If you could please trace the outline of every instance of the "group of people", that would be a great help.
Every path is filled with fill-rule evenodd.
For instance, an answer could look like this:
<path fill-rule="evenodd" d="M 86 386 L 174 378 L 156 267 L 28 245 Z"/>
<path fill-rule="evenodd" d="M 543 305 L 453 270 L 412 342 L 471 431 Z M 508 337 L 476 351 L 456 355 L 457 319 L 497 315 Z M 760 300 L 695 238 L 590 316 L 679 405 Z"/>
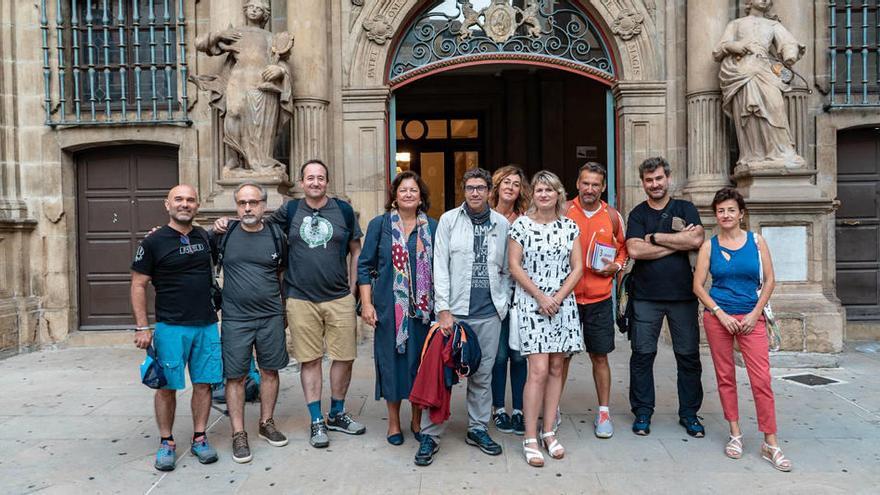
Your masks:
<path fill-rule="evenodd" d="M 611 374 L 607 356 L 615 348 L 614 282 L 633 258 L 630 295 L 632 310 L 629 396 L 635 435 L 648 435 L 655 406 L 653 368 L 661 326 L 668 321 L 677 367 L 680 423 L 693 438 L 706 435 L 698 414 L 702 401 L 698 300 L 706 307 L 703 317 L 724 412 L 731 429 L 724 453 L 734 459 L 743 455 L 743 437 L 739 426 L 733 347 L 737 342 L 746 363 L 764 439 L 760 454 L 780 471 L 792 469 L 778 445 L 763 310 L 775 285 L 769 250 L 758 234 L 741 230 L 745 201 L 734 188 L 719 190 L 712 204 L 719 233 L 707 241 L 695 205 L 669 196 L 670 165 L 660 157 L 646 160 L 638 168 L 647 199 L 632 210 L 625 224 L 619 212 L 600 198 L 607 185 L 605 167 L 589 161 L 578 170 L 577 195 L 569 202 L 559 176 L 540 170 L 528 181 L 523 169 L 510 165 L 491 173 L 479 168 L 465 171 L 461 184 L 465 201 L 436 220 L 427 216 L 431 198 L 425 182 L 413 171 L 398 173 L 392 181 L 384 212 L 371 220 L 363 236 L 350 204 L 327 195 L 329 167 L 315 159 L 299 168 L 303 198 L 291 200 L 266 217 L 266 190 L 248 181 L 234 191 L 238 219 L 222 217 L 207 231 L 191 224 L 199 206 L 196 190 L 183 184 L 172 189 L 166 201 L 170 222 L 143 240 L 132 264 L 132 302 L 136 323 L 135 344 L 142 349 L 154 345 L 169 384 L 155 394 L 156 414 L 161 437 L 155 465 L 159 470 L 174 470 L 176 445 L 172 433 L 176 391 L 185 388 L 185 367 L 192 382 L 193 435 L 191 450 L 202 464 L 218 458 L 205 433 L 211 402 L 210 385 L 226 379 L 234 461 L 247 462 L 253 458 L 244 425 L 244 383 L 254 351 L 261 375 L 259 436 L 275 447 L 288 442 L 272 421 L 279 386 L 278 371 L 289 364 L 285 328 L 289 328 L 292 353 L 301 366 L 301 381 L 311 421 L 309 443 L 318 449 L 329 445 L 328 430 L 357 435 L 367 429 L 344 409 L 356 352 L 356 314 L 374 328 L 375 398 L 387 401 L 388 417 L 386 437 L 391 446 L 404 444 L 400 408 L 414 390 L 429 335 L 450 336 L 458 326 L 466 326 L 481 350 L 480 364 L 467 375 L 467 443 L 492 456 L 503 452 L 489 434 L 490 422 L 498 432 L 521 434 L 525 462 L 536 467 L 566 454 L 559 436 L 560 403 L 572 356 L 584 350 L 589 353 L 598 401 L 593 433 L 600 439 L 614 435 L 610 411 Z M 410 430 L 419 445 L 413 462 L 421 467 L 433 463 L 448 420 L 411 405 Z M 330 408 L 325 418 L 322 408 L 322 357 L 330 358 Z M 146 284 L 156 287 L 155 329 L 147 323 Z M 223 270 L 222 304 L 215 301 L 215 266 Z M 508 367 L 512 394 L 511 414 L 505 409 Z M 699 250 L 694 270 L 687 254 Z M 217 329 L 217 309 L 222 313 L 222 333 Z M 712 289 L 703 288 L 710 272 Z"/>

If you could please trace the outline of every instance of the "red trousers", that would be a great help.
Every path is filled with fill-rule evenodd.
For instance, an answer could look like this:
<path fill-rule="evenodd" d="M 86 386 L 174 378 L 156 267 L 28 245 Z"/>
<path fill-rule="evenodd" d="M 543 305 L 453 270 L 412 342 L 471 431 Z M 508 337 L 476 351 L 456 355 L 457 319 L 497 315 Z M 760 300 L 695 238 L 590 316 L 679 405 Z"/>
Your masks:
<path fill-rule="evenodd" d="M 734 339 L 738 343 L 747 371 L 756 408 L 758 426 L 760 431 L 766 434 L 775 434 L 777 430 L 774 395 L 772 389 L 769 362 L 768 340 L 764 318 L 760 317 L 752 333 L 744 335 L 731 335 L 711 312 L 705 311 L 703 321 L 704 327 L 715 369 L 718 389 L 725 419 L 729 421 L 738 421 L 739 417 L 735 366 L 734 361 Z M 740 321 L 746 315 L 731 315 Z"/>

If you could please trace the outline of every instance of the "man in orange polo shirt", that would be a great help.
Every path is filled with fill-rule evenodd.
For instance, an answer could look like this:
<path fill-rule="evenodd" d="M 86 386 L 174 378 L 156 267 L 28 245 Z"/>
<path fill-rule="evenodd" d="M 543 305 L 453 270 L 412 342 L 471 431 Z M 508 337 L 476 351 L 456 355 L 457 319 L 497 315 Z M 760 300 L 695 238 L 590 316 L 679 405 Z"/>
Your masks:
<path fill-rule="evenodd" d="M 609 407 L 611 383 L 611 375 L 607 354 L 614 350 L 614 318 L 612 300 L 613 277 L 624 268 L 627 257 L 623 219 L 618 211 L 600 199 L 606 188 L 606 169 L 598 163 L 588 162 L 580 168 L 577 186 L 579 195 L 568 204 L 567 216 L 578 224 L 586 269 L 575 290 L 586 349 L 590 356 L 599 404 L 599 411 L 594 422 L 594 434 L 600 438 L 609 438 L 614 434 Z"/>

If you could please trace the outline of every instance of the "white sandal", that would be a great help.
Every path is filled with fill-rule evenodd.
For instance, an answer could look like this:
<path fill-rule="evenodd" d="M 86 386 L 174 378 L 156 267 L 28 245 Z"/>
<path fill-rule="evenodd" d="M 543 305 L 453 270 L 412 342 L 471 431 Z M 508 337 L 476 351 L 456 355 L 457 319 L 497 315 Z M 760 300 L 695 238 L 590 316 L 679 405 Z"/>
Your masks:
<path fill-rule="evenodd" d="M 729 439 L 726 445 L 724 450 L 725 454 L 728 458 L 735 459 L 740 459 L 743 453 L 742 434 L 738 436 L 729 435 Z"/>
<path fill-rule="evenodd" d="M 539 441 L 535 438 L 527 438 L 522 441 L 524 455 L 528 464 L 533 467 L 544 467 L 544 457 L 540 450 L 536 448 L 528 447 L 529 444 L 533 444 L 537 447 Z"/>
<path fill-rule="evenodd" d="M 762 447 L 762 458 L 767 461 L 776 469 L 780 471 L 787 472 L 791 471 L 792 467 L 792 462 L 785 458 L 780 447 L 770 445 L 765 442 Z"/>
<path fill-rule="evenodd" d="M 553 459 L 562 459 L 565 454 L 565 450 L 556 437 L 556 433 L 551 431 L 552 432 L 546 432 L 541 434 L 541 438 L 543 443 L 549 454 Z M 549 437 L 553 437 L 553 441 L 548 444 L 546 439 Z"/>

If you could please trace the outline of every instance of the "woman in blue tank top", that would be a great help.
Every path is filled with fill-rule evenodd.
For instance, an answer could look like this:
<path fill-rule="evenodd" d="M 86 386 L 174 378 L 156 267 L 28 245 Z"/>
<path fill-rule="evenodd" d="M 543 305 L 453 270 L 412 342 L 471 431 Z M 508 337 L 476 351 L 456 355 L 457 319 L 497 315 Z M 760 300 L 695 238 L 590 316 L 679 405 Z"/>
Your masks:
<path fill-rule="evenodd" d="M 730 434 L 724 452 L 729 458 L 739 459 L 743 452 L 742 434 L 739 423 L 736 376 L 734 360 L 734 341 L 738 344 L 746 367 L 755 403 L 759 428 L 764 434 L 761 456 L 780 471 L 791 471 L 792 464 L 782 453 L 777 441 L 775 405 L 770 376 L 768 341 L 763 312 L 775 285 L 771 256 L 769 250 L 760 235 L 740 228 L 746 209 L 742 195 L 733 188 L 723 188 L 716 193 L 712 206 L 718 225 L 718 234 L 704 242 L 700 250 L 694 275 L 693 290 L 705 307 L 703 324 L 713 361 L 720 398 L 725 418 L 729 422 Z M 704 286 L 710 272 L 712 276 L 712 284 L 708 293 Z"/>

